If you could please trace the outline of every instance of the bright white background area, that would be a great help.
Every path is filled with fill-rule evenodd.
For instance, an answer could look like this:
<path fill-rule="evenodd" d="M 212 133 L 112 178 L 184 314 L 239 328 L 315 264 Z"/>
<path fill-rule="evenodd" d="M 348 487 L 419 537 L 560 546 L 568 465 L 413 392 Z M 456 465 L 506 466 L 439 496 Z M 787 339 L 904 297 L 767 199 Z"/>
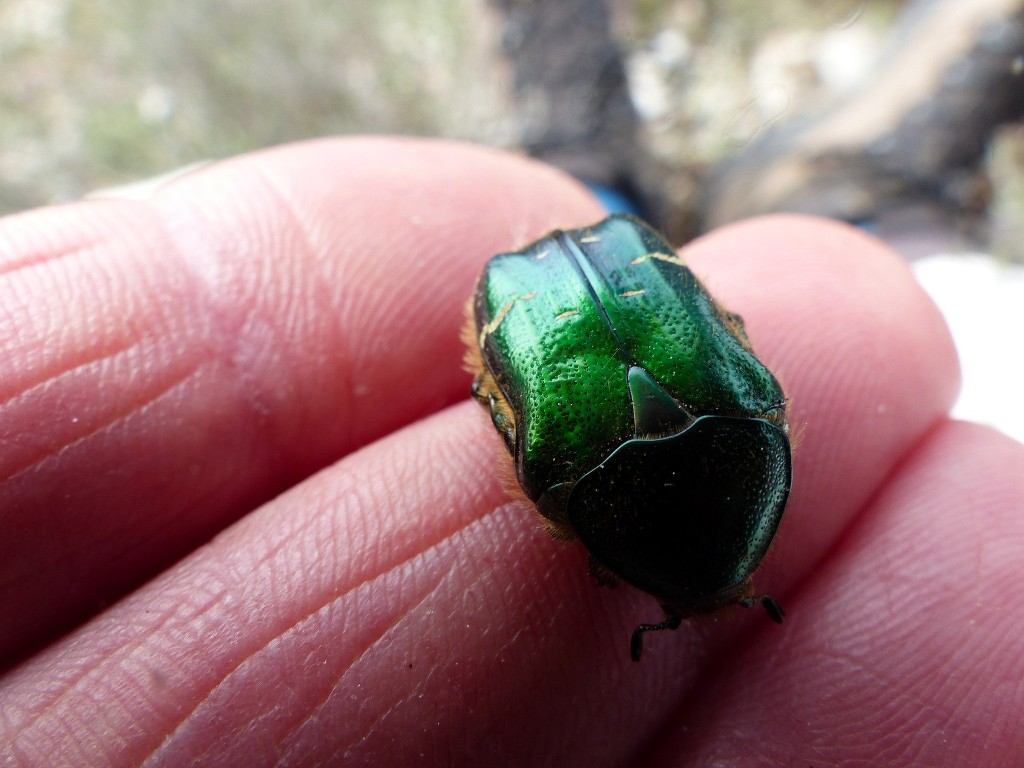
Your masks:
<path fill-rule="evenodd" d="M 958 255 L 931 256 L 911 262 L 916 276 L 938 305 L 949 325 L 960 356 L 963 381 L 961 393 L 953 412 L 956 417 L 993 426 L 1024 443 L 1024 285 L 1024 266 L 1003 263 L 982 254 Z"/>

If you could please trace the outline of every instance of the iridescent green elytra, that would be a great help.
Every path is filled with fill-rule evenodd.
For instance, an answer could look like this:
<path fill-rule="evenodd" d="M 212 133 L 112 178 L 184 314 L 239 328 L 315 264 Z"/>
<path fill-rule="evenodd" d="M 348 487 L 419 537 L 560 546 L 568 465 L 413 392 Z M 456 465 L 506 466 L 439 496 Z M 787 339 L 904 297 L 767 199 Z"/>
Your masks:
<path fill-rule="evenodd" d="M 660 235 L 634 217 L 614 215 L 591 227 L 553 233 L 521 250 L 493 257 L 476 286 L 470 330 L 474 396 L 489 407 L 494 424 L 513 457 L 518 481 L 556 536 L 581 539 L 591 555 L 592 572 L 606 585 L 622 579 L 657 597 L 666 615 L 659 624 L 638 626 L 632 637 L 631 654 L 638 661 L 645 630 L 677 628 L 682 619 L 730 604 L 762 604 L 773 619 L 781 622 L 782 610 L 769 596 L 754 596 L 751 576 L 765 555 L 781 519 L 791 485 L 791 452 L 785 413 L 786 400 L 775 377 L 752 353 L 739 317 L 719 307 Z"/>

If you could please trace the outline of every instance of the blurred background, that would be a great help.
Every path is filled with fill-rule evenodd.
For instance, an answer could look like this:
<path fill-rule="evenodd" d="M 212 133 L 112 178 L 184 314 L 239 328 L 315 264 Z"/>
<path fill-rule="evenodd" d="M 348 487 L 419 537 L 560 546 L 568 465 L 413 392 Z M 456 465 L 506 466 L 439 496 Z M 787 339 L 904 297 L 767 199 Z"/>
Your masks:
<path fill-rule="evenodd" d="M 1024 373 L 1014 331 L 1024 327 L 1024 104 L 1024 0 L 598 0 L 205 0 L 0 0 L 0 215 L 59 202 L 273 144 L 334 134 L 381 133 L 445 137 L 498 146 L 547 160 L 586 181 L 613 207 L 633 208 L 679 243 L 728 221 L 777 210 L 803 211 L 850 221 L 886 239 L 907 257 L 952 324 L 965 368 L 965 390 L 957 413 L 992 423 L 1024 440 L 1024 420 L 1015 390 Z"/>

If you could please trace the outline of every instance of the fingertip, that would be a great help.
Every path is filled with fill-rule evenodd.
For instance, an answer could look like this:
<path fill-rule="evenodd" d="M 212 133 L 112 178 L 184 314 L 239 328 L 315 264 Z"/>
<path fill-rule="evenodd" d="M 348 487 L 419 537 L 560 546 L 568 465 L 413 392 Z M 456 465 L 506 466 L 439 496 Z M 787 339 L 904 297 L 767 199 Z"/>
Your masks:
<path fill-rule="evenodd" d="M 794 456 L 794 491 L 759 587 L 771 591 L 776 572 L 784 568 L 792 581 L 828 549 L 895 465 L 951 407 L 959 387 L 959 369 L 952 339 L 937 308 L 917 283 L 905 262 L 881 242 L 849 225 L 805 216 L 781 215 L 744 221 L 712 233 L 684 249 L 685 258 L 729 309 L 742 315 L 755 351 L 778 376 L 789 399 L 789 419 L 792 431 L 801 437 Z"/>

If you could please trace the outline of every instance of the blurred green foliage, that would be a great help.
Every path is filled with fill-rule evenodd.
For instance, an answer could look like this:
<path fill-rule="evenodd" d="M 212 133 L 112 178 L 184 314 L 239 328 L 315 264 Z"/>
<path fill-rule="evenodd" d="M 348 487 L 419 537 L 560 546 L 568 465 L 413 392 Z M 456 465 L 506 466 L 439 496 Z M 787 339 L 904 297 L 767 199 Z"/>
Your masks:
<path fill-rule="evenodd" d="M 461 137 L 500 143 L 507 128 L 500 120 L 501 72 L 490 64 L 494 47 L 483 5 L 475 0 L 431 0 L 417 4 L 401 0 L 212 0 L 0 0 L 0 213 L 77 197 L 95 188 L 133 180 L 193 162 L 305 137 L 356 132 L 420 134 Z"/>

